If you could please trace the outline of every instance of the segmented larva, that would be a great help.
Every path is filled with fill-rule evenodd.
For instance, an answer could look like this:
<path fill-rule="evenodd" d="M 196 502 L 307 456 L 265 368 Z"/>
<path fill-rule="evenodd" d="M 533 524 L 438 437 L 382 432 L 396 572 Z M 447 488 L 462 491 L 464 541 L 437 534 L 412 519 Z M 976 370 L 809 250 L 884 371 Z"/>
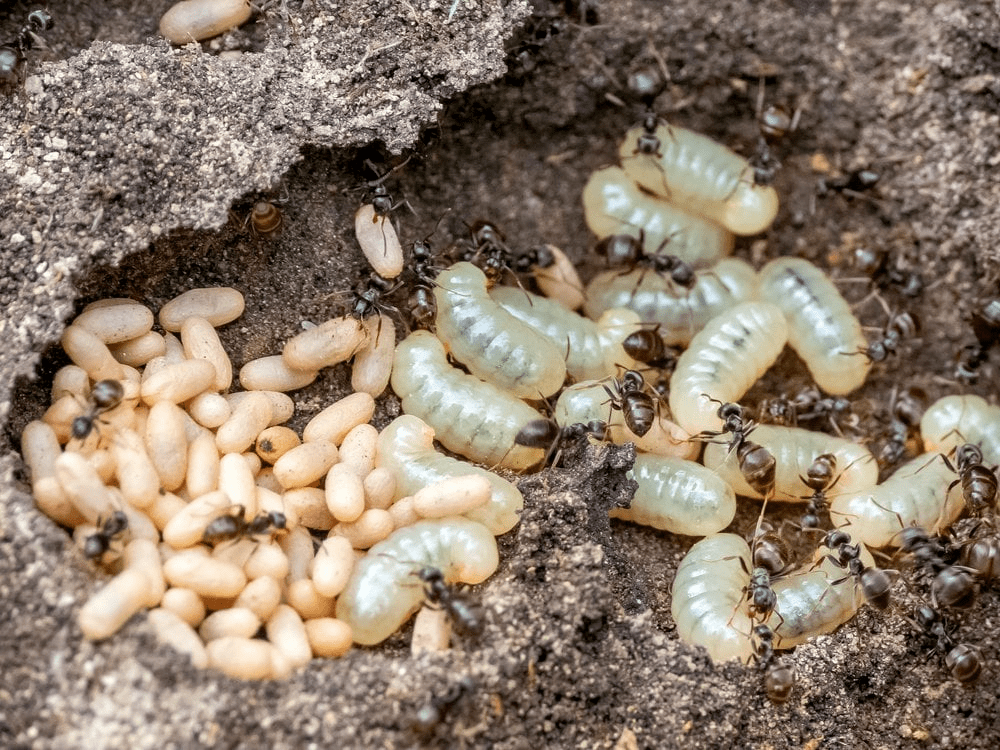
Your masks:
<path fill-rule="evenodd" d="M 861 354 L 868 346 L 860 324 L 847 303 L 829 277 L 809 261 L 797 258 L 778 258 L 766 264 L 758 275 L 758 299 L 776 304 L 784 312 L 789 328 L 789 345 L 800 355 L 818 386 L 825 392 L 836 395 L 846 395 L 862 385 L 871 366 L 871 360 Z"/>
<path fill-rule="evenodd" d="M 677 626 L 677 634 L 683 642 L 704 647 L 717 664 L 734 658 L 746 662 L 753 652 L 750 636 L 753 627 L 746 604 L 744 590 L 749 581 L 751 565 L 749 545 L 736 534 L 717 534 L 705 538 L 694 545 L 678 566 L 672 588 L 671 614 Z"/>
<path fill-rule="evenodd" d="M 619 152 L 624 171 L 642 187 L 688 210 L 705 217 L 740 235 L 754 235 L 766 229 L 776 216 L 779 203 L 775 188 L 755 184 L 753 169 L 745 159 L 726 147 L 705 136 L 680 127 L 660 124 L 653 133 L 659 141 L 659 149 L 655 154 L 640 153 L 637 140 L 647 133 L 641 125 L 629 130 Z"/>
<path fill-rule="evenodd" d="M 437 334 L 451 354 L 475 375 L 519 397 L 535 399 L 555 393 L 567 377 L 563 351 L 529 326 L 519 321 L 493 301 L 488 295 L 486 277 L 480 269 L 468 262 L 459 262 L 438 275 L 434 292 L 437 306 L 436 323 Z"/>
<path fill-rule="evenodd" d="M 951 486 L 955 479 L 955 473 L 945 465 L 939 453 L 921 455 L 905 463 L 888 479 L 870 490 L 857 493 L 838 495 L 831 504 L 830 511 L 831 520 L 854 538 L 874 547 L 899 546 L 901 542 L 900 530 L 907 525 L 918 525 L 933 534 L 946 527 L 958 517 L 964 505 L 961 483 Z"/>
<path fill-rule="evenodd" d="M 545 451 L 513 444 L 515 436 L 527 423 L 541 418 L 540 414 L 521 400 L 451 366 L 448 362 L 444 347 L 436 336 L 426 331 L 415 331 L 397 346 L 391 379 L 392 388 L 401 399 L 404 412 L 419 417 L 434 430 L 437 440 L 450 450 L 477 462 L 490 466 L 498 465 L 515 470 L 526 469 L 541 460 Z"/>
<path fill-rule="evenodd" d="M 836 483 L 826 496 L 830 500 L 841 495 L 860 492 L 874 487 L 878 480 L 878 464 L 868 449 L 861 445 L 823 433 L 797 428 L 769 425 L 758 425 L 753 430 L 751 439 L 766 449 L 774 456 L 776 464 L 774 500 L 789 502 L 804 502 L 813 492 L 802 480 L 816 457 L 828 453 L 836 456 Z M 704 465 L 715 471 L 741 496 L 761 499 L 762 495 L 747 484 L 739 467 L 736 454 L 727 443 L 708 443 L 703 458 Z"/>
<path fill-rule="evenodd" d="M 694 336 L 689 347 L 680 357 L 671 380 L 669 402 L 675 421 L 692 435 L 705 430 L 719 430 L 723 423 L 717 414 L 719 402 L 737 402 L 756 381 L 777 359 L 787 340 L 787 323 L 780 309 L 771 304 L 759 302 L 745 302 L 725 311 L 708 323 L 705 328 Z"/>
<path fill-rule="evenodd" d="M 624 273 L 614 270 L 600 273 L 588 284 L 584 309 L 588 316 L 596 319 L 606 310 L 612 308 L 625 308 L 635 311 L 643 322 L 660 324 L 659 332 L 667 345 L 688 344 L 693 336 L 721 312 L 753 297 L 756 286 L 756 273 L 744 260 L 733 258 L 725 258 L 710 268 L 697 271 L 695 284 L 691 290 L 680 289 L 664 275 L 645 269 L 635 269 Z"/>
<path fill-rule="evenodd" d="M 661 456 L 669 456 L 686 459 L 694 459 L 700 448 L 700 444 L 687 440 L 690 436 L 677 425 L 663 417 L 655 419 L 650 430 L 643 436 L 637 436 L 626 426 L 622 412 L 611 408 L 610 397 L 604 387 L 609 381 L 584 381 L 568 387 L 560 394 L 553 416 L 561 427 L 579 423 L 586 424 L 592 421 L 605 421 L 609 426 L 610 439 L 617 444 L 634 443 L 638 450 Z"/>
<path fill-rule="evenodd" d="M 625 352 L 622 346 L 623 338 L 642 328 L 638 315 L 630 310 L 612 310 L 595 322 L 568 309 L 559 303 L 517 288 L 498 286 L 489 291 L 491 298 L 510 314 L 543 335 L 564 353 L 567 374 L 576 381 L 600 379 L 618 374 L 620 367 L 626 369 L 637 364 Z"/>
<path fill-rule="evenodd" d="M 489 530 L 481 524 L 462 517 L 451 517 L 439 520 L 424 520 L 398 530 L 386 539 L 372 546 L 367 555 L 356 564 L 346 587 L 337 599 L 336 618 L 350 624 L 354 641 L 364 645 L 378 644 L 397 630 L 423 604 L 425 593 L 417 574 L 423 567 L 435 568 L 443 572 L 446 582 L 481 583 L 495 571 L 499 563 L 496 542 Z"/>
<path fill-rule="evenodd" d="M 980 446 L 984 457 L 983 463 L 989 466 L 1000 464 L 1000 406 L 991 405 L 982 397 L 974 395 L 950 395 L 939 399 L 924 412 L 920 424 L 925 450 L 947 453 L 957 446 L 967 442 Z"/>
<path fill-rule="evenodd" d="M 517 524 L 524 499 L 514 485 L 486 469 L 446 456 L 433 449 L 434 430 L 417 417 L 405 414 L 391 423 L 379 434 L 376 465 L 388 469 L 396 479 L 394 500 L 413 495 L 422 488 L 447 478 L 475 474 L 485 476 L 493 488 L 489 503 L 466 514 L 469 518 L 485 525 L 495 535 L 503 534 Z"/>
<path fill-rule="evenodd" d="M 629 509 L 615 508 L 609 513 L 613 517 L 683 535 L 702 536 L 716 533 L 727 526 L 735 515 L 736 501 L 733 489 L 714 472 L 695 462 L 678 458 L 639 454 L 627 475 L 639 483 Z"/>
<path fill-rule="evenodd" d="M 732 252 L 733 238 L 731 234 L 716 224 L 640 191 L 633 180 L 619 167 L 613 166 L 594 171 L 584 189 L 583 198 L 585 217 L 588 226 L 600 239 L 615 234 L 627 234 L 637 237 L 642 233 L 644 252 L 652 254 L 663 246 L 663 251 L 679 257 L 684 262 L 697 266 L 709 265 Z"/>

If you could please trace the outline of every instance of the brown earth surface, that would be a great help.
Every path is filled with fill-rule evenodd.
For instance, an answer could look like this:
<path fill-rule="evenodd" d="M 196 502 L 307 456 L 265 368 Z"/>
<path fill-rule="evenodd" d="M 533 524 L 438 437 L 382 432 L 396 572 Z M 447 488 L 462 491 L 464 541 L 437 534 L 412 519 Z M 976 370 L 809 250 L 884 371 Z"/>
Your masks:
<path fill-rule="evenodd" d="M 662 63 L 672 82 L 656 103 L 657 113 L 750 155 L 755 147 L 757 81 L 765 80 L 767 100 L 803 108 L 800 128 L 779 145 L 781 212 L 766 236 L 738 242 L 736 253 L 756 264 L 785 253 L 809 257 L 839 277 L 854 277 L 847 255 L 858 245 L 889 249 L 898 270 L 920 272 L 926 287 L 914 298 L 891 286 L 882 292 L 890 308 L 920 315 L 921 336 L 851 396 L 867 437 L 879 444 L 893 387 L 919 385 L 930 397 L 969 391 L 997 401 L 997 354 L 985 363 L 975 387 L 953 383 L 955 357 L 974 340 L 966 319 L 979 301 L 999 293 L 1000 184 L 994 177 L 1000 145 L 1000 19 L 994 6 L 955 2 L 592 2 L 596 15 L 537 0 L 531 17 L 520 2 L 461 0 L 450 24 L 447 0 L 275 1 L 256 23 L 201 47 L 174 49 L 154 36 L 158 16 L 136 17 L 136 4 L 118 1 L 49 6 L 57 24 L 26 64 L 27 79 L 0 97 L 0 234 L 5 272 L 0 280 L 0 452 L 0 672 L 0 745 L 7 747 L 406 747 L 732 747 L 990 748 L 998 746 L 998 591 L 985 589 L 959 632 L 984 655 L 984 677 L 972 688 L 959 687 L 905 618 L 911 595 L 902 584 L 894 590 L 902 604 L 798 648 L 790 657 L 800 680 L 790 703 L 774 707 L 762 693 L 759 675 L 736 664 L 714 667 L 702 652 L 678 642 L 669 612 L 672 573 L 693 540 L 607 520 L 607 509 L 622 499 L 627 450 L 567 457 L 567 468 L 520 479 L 527 503 L 520 526 L 500 540 L 502 568 L 475 592 L 490 613 L 484 636 L 442 655 L 409 656 L 407 629 L 378 648 L 355 649 L 339 661 L 316 661 L 283 683 L 248 684 L 193 669 L 155 640 L 142 615 L 105 643 L 83 642 L 74 614 L 100 582 L 64 532 L 34 509 L 17 447 L 22 426 L 43 413 L 53 372 L 66 361 L 55 346 L 67 319 L 93 298 L 131 295 L 155 308 L 191 286 L 232 285 L 246 294 L 247 314 L 221 331 L 236 365 L 277 351 L 305 320 L 318 322 L 335 314 L 367 267 L 353 240 L 352 220 L 373 160 L 382 170 L 412 156 L 385 184 L 413 207 L 396 210 L 404 244 L 430 234 L 439 248 L 479 217 L 497 222 L 515 249 L 552 241 L 592 273 L 596 268 L 579 198 L 589 172 L 616 159 L 617 142 L 644 110 L 627 96 L 628 73 Z M 425 740 L 410 730 L 416 711 L 469 674 L 478 685 Z M 346 368 L 334 367 L 297 395 L 296 427 L 348 390 Z M 881 179 L 864 198 L 816 191 L 823 163 L 833 172 L 870 167 Z M 280 199 L 286 225 L 277 240 L 255 236 L 244 220 L 259 195 Z M 806 384 L 802 363 L 786 353 L 746 402 Z M 15 35 L 31 5 L 0 4 L 0 40 Z M 884 326 L 886 313 L 872 302 L 858 310 L 866 325 Z M 753 523 L 757 504 L 743 503 L 733 526 L 743 532 Z M 378 427 L 399 413 L 392 395 L 380 399 Z M 865 283 L 842 287 L 854 302 L 866 295 Z M 222 48 L 246 52 L 234 61 L 214 56 Z"/>

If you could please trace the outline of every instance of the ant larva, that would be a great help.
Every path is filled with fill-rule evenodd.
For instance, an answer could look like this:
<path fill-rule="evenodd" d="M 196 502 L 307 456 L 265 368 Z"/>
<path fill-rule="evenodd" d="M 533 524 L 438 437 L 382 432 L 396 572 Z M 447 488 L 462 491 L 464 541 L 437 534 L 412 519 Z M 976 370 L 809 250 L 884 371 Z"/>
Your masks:
<path fill-rule="evenodd" d="M 964 355 L 956 366 L 955 377 L 962 382 L 973 384 L 978 380 L 978 370 L 986 360 L 990 351 L 1000 340 L 1000 299 L 991 299 L 971 313 L 970 325 L 977 340 L 976 344 L 963 346 Z"/>
<path fill-rule="evenodd" d="M 964 644 L 956 644 L 944 616 L 931 606 L 922 605 L 916 608 L 912 622 L 920 631 L 936 641 L 934 650 L 945 656 L 945 663 L 953 678 L 964 684 L 970 684 L 979 678 L 982 668 L 982 656 L 977 648 Z"/>
<path fill-rule="evenodd" d="M 564 444 L 592 437 L 603 442 L 609 440 L 609 426 L 605 421 L 595 420 L 585 423 L 575 423 L 560 427 L 553 419 L 536 419 L 524 426 L 517 434 L 514 440 L 515 444 L 533 448 L 546 448 L 546 453 L 543 462 L 544 466 L 557 467 Z"/>
<path fill-rule="evenodd" d="M 38 45 L 44 47 L 44 41 L 40 34 L 53 28 L 54 23 L 50 14 L 46 10 L 37 9 L 30 12 L 27 17 L 27 22 L 22 27 L 15 38 L 0 47 L 0 83 L 8 87 L 17 83 L 21 68 L 27 57 L 27 52 Z"/>
<path fill-rule="evenodd" d="M 107 379 L 96 382 L 89 395 L 89 410 L 84 414 L 73 419 L 71 426 L 71 436 L 78 440 L 85 440 L 93 430 L 98 429 L 99 415 L 120 405 L 124 396 L 124 388 L 119 380 Z"/>
<path fill-rule="evenodd" d="M 963 443 L 972 443 L 980 446 L 986 462 L 990 464 L 1000 463 L 1000 406 L 990 405 L 982 396 L 970 395 L 952 395 L 942 397 L 928 408 L 920 419 L 920 431 L 926 450 L 946 452 Z"/>
<path fill-rule="evenodd" d="M 88 536 L 84 542 L 83 551 L 86 558 L 90 560 L 96 560 L 102 557 L 110 548 L 113 541 L 128 529 L 128 518 L 124 512 L 116 509 L 107 520 L 102 522 L 99 517 L 97 524 L 99 528 L 98 531 Z"/>
<path fill-rule="evenodd" d="M 280 531 L 286 529 L 286 518 L 283 513 L 276 511 L 262 513 L 251 519 L 247 519 L 245 506 L 239 504 L 232 513 L 227 513 L 214 519 L 208 524 L 203 533 L 202 541 L 207 544 L 215 546 L 223 542 L 238 539 L 267 535 L 271 536 Z"/>
<path fill-rule="evenodd" d="M 608 395 L 611 409 L 621 411 L 626 425 L 636 435 L 641 437 L 650 431 L 656 416 L 656 403 L 652 397 L 644 391 L 645 382 L 640 372 L 633 370 L 628 370 L 619 378 L 612 378 L 611 387 L 604 385 L 604 389 Z"/>

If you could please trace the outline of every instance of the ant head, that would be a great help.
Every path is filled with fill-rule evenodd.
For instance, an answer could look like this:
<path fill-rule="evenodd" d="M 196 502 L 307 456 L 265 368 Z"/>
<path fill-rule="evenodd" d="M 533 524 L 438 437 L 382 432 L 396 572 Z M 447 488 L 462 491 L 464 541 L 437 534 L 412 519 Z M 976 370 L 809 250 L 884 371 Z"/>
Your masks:
<path fill-rule="evenodd" d="M 621 389 L 623 393 L 636 392 L 641 390 L 644 384 L 644 379 L 641 373 L 635 370 L 626 370 L 622 377 L 621 384 Z"/>
<path fill-rule="evenodd" d="M 731 420 L 736 419 L 742 420 L 744 415 L 743 407 L 736 403 L 722 403 L 712 398 L 711 400 L 721 404 L 717 412 L 717 416 L 727 423 Z"/>
<path fill-rule="evenodd" d="M 966 443 L 957 448 L 956 458 L 960 470 L 972 466 L 982 463 L 984 459 L 982 451 L 976 444 Z"/>
<path fill-rule="evenodd" d="M 492 245 L 502 245 L 505 241 L 505 236 L 497 226 L 485 220 L 476 220 L 469 228 L 474 242 L 477 246 Z"/>
<path fill-rule="evenodd" d="M 268 513 L 268 517 L 272 526 L 276 529 L 285 529 L 287 520 L 283 512 L 276 511 L 272 511 Z"/>
<path fill-rule="evenodd" d="M 828 532 L 824 541 L 824 546 L 830 549 L 837 549 L 850 544 L 851 538 L 848 533 L 838 529 Z"/>
<path fill-rule="evenodd" d="M 643 255 L 642 241 L 628 234 L 614 234 L 600 240 L 595 246 L 595 251 L 606 258 L 611 266 L 634 265 Z"/>

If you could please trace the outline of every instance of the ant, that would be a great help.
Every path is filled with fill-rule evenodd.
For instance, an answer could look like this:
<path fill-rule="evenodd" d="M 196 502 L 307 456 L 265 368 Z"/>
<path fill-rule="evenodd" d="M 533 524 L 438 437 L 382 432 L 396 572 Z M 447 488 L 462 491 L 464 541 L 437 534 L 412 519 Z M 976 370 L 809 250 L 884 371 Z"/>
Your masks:
<path fill-rule="evenodd" d="M 483 272 L 490 287 L 497 283 L 508 273 L 516 276 L 513 265 L 519 265 L 519 261 L 507 245 L 505 236 L 497 226 L 489 221 L 480 219 L 467 226 L 471 236 L 471 246 L 467 245 L 460 259 L 476 264 Z M 460 245 L 465 245 L 467 241 L 462 241 Z"/>
<path fill-rule="evenodd" d="M 0 83 L 11 86 L 17 82 L 20 69 L 26 59 L 26 53 L 36 46 L 44 46 L 44 42 L 39 33 L 52 29 L 54 24 L 50 14 L 46 10 L 37 9 L 28 13 L 27 22 L 21 29 L 15 39 L 8 42 L 0 47 Z"/>
<path fill-rule="evenodd" d="M 418 327 L 429 328 L 436 315 L 436 303 L 432 289 L 437 285 L 435 279 L 440 270 L 434 263 L 434 254 L 429 241 L 431 236 L 436 232 L 447 211 L 439 219 L 433 229 L 425 238 L 412 242 L 412 266 L 411 270 L 414 277 L 413 289 L 408 300 L 408 306 L 411 317 Z"/>
<path fill-rule="evenodd" d="M 879 568 L 867 566 L 861 558 L 861 544 L 850 544 L 850 535 L 840 530 L 827 533 L 825 545 L 838 554 L 835 558 L 831 553 L 823 557 L 848 573 L 843 577 L 830 583 L 835 586 L 853 577 L 856 586 L 860 586 L 866 601 L 872 606 L 882 611 L 886 609 L 890 602 L 890 592 L 892 585 L 892 580 L 886 571 Z"/>
<path fill-rule="evenodd" d="M 796 680 L 794 669 L 787 664 L 775 654 L 773 643 L 774 633 L 770 627 L 764 624 L 759 624 L 754 627 L 753 634 L 753 657 L 760 671 L 766 671 L 765 680 L 765 691 L 769 699 L 775 703 L 783 703 L 787 701 L 794 687 Z"/>
<path fill-rule="evenodd" d="M 914 337 L 919 329 L 918 319 L 909 312 L 905 312 L 892 315 L 882 333 L 882 339 L 871 343 L 865 348 L 859 349 L 857 353 L 865 355 L 870 362 L 883 362 L 890 356 L 897 353 L 900 343 L 905 339 Z"/>
<path fill-rule="evenodd" d="M 962 560 L 969 569 L 974 570 L 981 580 L 986 583 L 1000 577 L 1000 538 L 995 534 L 971 539 L 963 549 Z"/>
<path fill-rule="evenodd" d="M 91 432 L 98 429 L 99 415 L 120 405 L 124 395 L 124 389 L 120 380 L 106 379 L 97 382 L 93 387 L 89 396 L 89 408 L 88 412 L 73 419 L 71 426 L 71 436 L 76 439 L 83 440 L 87 438 Z"/>
<path fill-rule="evenodd" d="M 908 525 L 899 532 L 899 545 L 901 553 L 911 556 L 917 569 L 925 571 L 935 575 L 955 563 L 956 559 L 956 547 L 948 537 L 938 535 L 932 536 L 923 527 L 915 525 Z"/>
<path fill-rule="evenodd" d="M 800 475 L 800 480 L 814 493 L 810 496 L 803 496 L 807 501 L 806 509 L 800 520 L 801 526 L 806 529 L 817 529 L 820 524 L 820 514 L 828 511 L 829 507 L 827 494 L 838 482 L 843 472 L 835 477 L 834 472 L 836 468 L 836 455 L 831 453 L 825 453 L 817 456 L 807 470 L 805 477 Z"/>
<path fill-rule="evenodd" d="M 926 393 L 918 387 L 910 387 L 900 392 L 894 387 L 890 400 L 889 409 L 889 422 L 885 437 L 879 439 L 880 445 L 874 452 L 881 471 L 893 466 L 906 456 L 907 444 L 913 433 L 918 429 L 926 400 Z"/>
<path fill-rule="evenodd" d="M 391 174 L 405 166 L 413 156 L 408 156 L 404 161 L 393 167 L 387 172 L 364 184 L 366 188 L 373 188 L 371 204 L 374 210 L 373 223 L 389 218 L 394 210 L 402 205 L 410 206 L 405 199 L 398 202 L 394 201 L 384 183 Z M 371 160 L 366 159 L 365 164 L 374 174 L 379 175 L 378 169 Z"/>
<path fill-rule="evenodd" d="M 964 644 L 956 644 L 945 619 L 936 609 L 922 604 L 915 611 L 915 617 L 911 621 L 920 631 L 936 640 L 934 649 L 945 656 L 945 663 L 954 678 L 964 684 L 970 684 L 979 678 L 982 668 L 980 652 L 975 647 Z"/>
<path fill-rule="evenodd" d="M 956 366 L 955 377 L 965 383 L 974 384 L 978 379 L 978 369 L 986 360 L 990 351 L 1000 340 L 1000 299 L 992 299 L 984 304 L 972 313 L 970 323 L 977 340 L 977 344 L 967 345 L 962 350 L 965 354 Z"/>
<path fill-rule="evenodd" d="M 463 597 L 455 592 L 445 581 L 444 574 L 440 569 L 429 566 L 422 566 L 414 574 L 423 584 L 426 598 L 433 604 L 447 611 L 455 624 L 458 631 L 464 635 L 477 636 L 482 632 L 484 625 L 482 612 L 480 608 L 471 604 Z"/>
<path fill-rule="evenodd" d="M 960 483 L 962 487 L 963 496 L 966 506 L 973 515 L 981 516 L 996 505 L 998 490 L 998 480 L 994 471 L 983 465 L 983 453 L 979 447 L 970 443 L 965 443 L 956 449 L 956 468 L 944 454 L 940 454 L 948 468 L 958 473 L 959 477 L 949 485 L 949 491 Z"/>
<path fill-rule="evenodd" d="M 84 542 L 83 551 L 86 558 L 90 560 L 96 560 L 102 557 L 110 548 L 113 541 L 128 529 L 128 518 L 124 512 L 117 510 L 105 521 L 98 520 L 98 531 L 88 536 Z"/>
<path fill-rule="evenodd" d="M 647 328 L 636 331 L 628 335 L 622 342 L 622 346 L 625 352 L 633 359 L 655 369 L 673 371 L 680 353 L 675 348 L 666 346 L 663 338 L 658 332 L 659 324 L 654 328 Z"/>
<path fill-rule="evenodd" d="M 776 461 L 772 453 L 762 446 L 747 438 L 756 427 L 756 423 L 747 417 L 747 411 L 737 403 L 724 403 L 710 397 L 706 394 L 701 394 L 712 401 L 720 404 L 717 414 L 723 421 L 722 429 L 718 431 L 708 430 L 693 436 L 691 440 L 710 440 L 728 433 L 732 435 L 729 444 L 729 453 L 736 452 L 739 468 L 744 478 L 752 488 L 764 497 L 769 496 L 774 490 L 776 474 Z"/>
<path fill-rule="evenodd" d="M 245 506 L 238 505 L 235 513 L 222 515 L 214 519 L 206 528 L 203 534 L 202 541 L 213 546 L 226 541 L 267 534 L 272 535 L 277 531 L 286 529 L 286 516 L 279 511 L 263 512 L 251 520 L 247 520 Z"/>
<path fill-rule="evenodd" d="M 637 436 L 641 437 L 648 433 L 651 428 L 656 417 L 656 403 L 650 395 L 644 391 L 645 382 L 640 372 L 633 370 L 628 370 L 619 378 L 612 378 L 612 387 L 603 386 L 610 399 L 611 409 L 622 411 L 626 426 Z"/>
<path fill-rule="evenodd" d="M 606 258 L 608 265 L 612 267 L 628 266 L 626 273 L 640 266 L 669 278 L 672 283 L 690 292 L 697 283 L 697 276 L 692 266 L 675 255 L 661 254 L 660 250 L 670 242 L 668 237 L 652 254 L 644 251 L 644 231 L 640 229 L 639 238 L 626 234 L 616 234 L 608 236 L 597 243 L 595 250 Z"/>
<path fill-rule="evenodd" d="M 811 386 L 801 390 L 792 398 L 784 394 L 761 401 L 758 408 L 758 421 L 764 423 L 789 426 L 797 426 L 800 421 L 805 422 L 826 419 L 838 436 L 843 436 L 843 432 L 837 418 L 850 413 L 852 405 L 849 399 L 841 397 L 824 397 L 817 387 Z"/>
<path fill-rule="evenodd" d="M 902 294 L 909 297 L 918 297 L 922 291 L 924 286 L 923 277 L 917 272 L 905 272 L 897 268 L 890 268 L 888 263 L 889 251 L 883 248 L 876 249 L 862 246 L 854 249 L 852 255 L 852 264 L 857 271 L 868 276 L 876 289 L 885 289 L 891 286 L 897 286 Z"/>
<path fill-rule="evenodd" d="M 417 710 L 412 725 L 414 732 L 423 737 L 429 737 L 452 709 L 462 700 L 476 691 L 478 686 L 475 680 L 469 675 L 465 675 L 455 684 L 448 688 L 442 696 L 432 696 L 429 702 Z"/>
<path fill-rule="evenodd" d="M 605 421 L 595 420 L 585 423 L 576 423 L 561 427 L 552 419 L 537 419 L 527 423 L 515 436 L 514 443 L 518 445 L 535 448 L 548 448 L 542 465 L 556 467 L 561 453 L 561 446 L 565 443 L 579 440 L 588 436 L 601 441 L 607 441 L 609 437 L 609 426 Z"/>
<path fill-rule="evenodd" d="M 773 183 L 776 173 L 781 167 L 781 163 L 772 153 L 772 147 L 777 145 L 783 138 L 795 132 L 798 128 L 801 112 L 799 108 L 792 112 L 782 104 L 771 104 L 764 108 L 764 81 L 760 78 L 758 88 L 758 95 L 755 109 L 759 132 L 756 154 L 749 160 L 754 170 L 754 186 L 767 186 Z"/>

